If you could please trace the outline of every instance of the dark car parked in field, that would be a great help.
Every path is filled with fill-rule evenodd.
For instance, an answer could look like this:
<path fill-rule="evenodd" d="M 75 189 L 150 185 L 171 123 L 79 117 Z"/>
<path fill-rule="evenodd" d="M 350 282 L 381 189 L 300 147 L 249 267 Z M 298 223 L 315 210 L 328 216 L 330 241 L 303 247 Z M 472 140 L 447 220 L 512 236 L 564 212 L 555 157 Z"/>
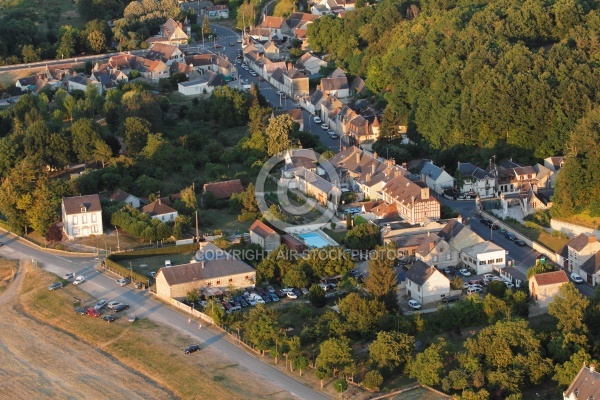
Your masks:
<path fill-rule="evenodd" d="M 190 345 L 192 346 L 188 346 L 185 350 L 184 348 L 184 353 L 186 354 L 190 354 L 192 353 L 200 350 L 200 345 Z"/>

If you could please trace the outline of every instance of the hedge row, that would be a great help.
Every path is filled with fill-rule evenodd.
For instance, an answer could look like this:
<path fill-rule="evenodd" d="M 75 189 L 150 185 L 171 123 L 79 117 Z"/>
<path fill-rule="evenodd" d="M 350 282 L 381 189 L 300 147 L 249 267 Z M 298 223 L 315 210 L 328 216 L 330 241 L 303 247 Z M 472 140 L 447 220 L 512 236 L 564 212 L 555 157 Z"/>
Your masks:
<path fill-rule="evenodd" d="M 122 265 L 114 261 L 109 258 L 105 258 L 105 264 L 107 269 L 123 277 L 131 277 L 132 281 L 137 282 L 143 283 L 148 281 L 148 278 L 145 276 L 135 272 L 132 272 L 129 268 Z"/>
<path fill-rule="evenodd" d="M 125 260 L 147 256 L 159 255 L 163 255 L 183 253 L 190 252 L 194 251 L 198 249 L 198 243 L 192 243 L 183 245 L 175 246 L 160 247 L 134 251 L 123 253 L 114 254 L 109 256 L 108 258 L 114 261 Z"/>

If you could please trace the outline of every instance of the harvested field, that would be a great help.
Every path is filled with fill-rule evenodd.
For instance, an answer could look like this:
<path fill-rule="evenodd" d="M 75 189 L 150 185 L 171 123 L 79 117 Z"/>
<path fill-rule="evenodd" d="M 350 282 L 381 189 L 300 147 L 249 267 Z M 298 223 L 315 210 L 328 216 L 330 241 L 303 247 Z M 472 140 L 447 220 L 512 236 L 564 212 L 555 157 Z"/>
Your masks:
<path fill-rule="evenodd" d="M 0 323 L 3 334 L 0 340 L 0 361 L 5 365 L 0 372 L 0 392 L 10 395 L 2 398 L 126 398 L 163 399 L 175 398 L 196 399 L 256 399 L 265 398 L 279 400 L 293 398 L 288 392 L 272 386 L 260 376 L 223 357 L 219 352 L 208 346 L 190 355 L 184 355 L 182 349 L 190 344 L 192 338 L 144 318 L 129 324 L 126 315 L 117 315 L 117 320 L 112 323 L 72 312 L 75 304 L 88 308 L 98 300 L 71 284 L 53 292 L 48 290 L 49 284 L 58 280 L 56 276 L 39 269 L 29 269 L 27 274 L 18 274 L 14 284 L 0 297 L 0 310 L 5 318 Z M 17 302 L 16 287 L 22 288 Z M 82 301 L 74 303 L 74 297 Z"/>
<path fill-rule="evenodd" d="M 19 273 L 13 283 L 0 297 L 0 330 L 2 334 L 0 341 L 0 390 L 4 399 L 89 398 L 168 399 L 177 397 L 153 381 L 127 367 L 114 358 L 100 350 L 96 349 L 72 336 L 25 315 L 19 310 L 17 291 L 23 280 L 25 273 Z"/>

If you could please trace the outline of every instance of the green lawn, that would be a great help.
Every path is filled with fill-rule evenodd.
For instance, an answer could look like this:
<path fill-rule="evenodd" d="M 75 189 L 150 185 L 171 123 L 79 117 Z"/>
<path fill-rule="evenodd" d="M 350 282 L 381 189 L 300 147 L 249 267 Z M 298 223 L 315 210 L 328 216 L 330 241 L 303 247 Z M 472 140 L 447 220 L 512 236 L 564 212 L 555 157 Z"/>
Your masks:
<path fill-rule="evenodd" d="M 507 225 L 531 239 L 538 242 L 556 252 L 558 252 L 568 243 L 570 239 L 567 239 L 553 236 L 544 231 L 545 232 L 539 232 L 534 229 L 526 227 L 521 224 L 517 222 L 509 221 L 502 221 Z"/>
<path fill-rule="evenodd" d="M 237 213 L 232 214 L 226 209 L 221 210 L 208 210 L 212 223 L 211 228 L 199 226 L 200 233 L 205 233 L 214 231 L 216 229 L 220 229 L 223 233 L 226 236 L 248 232 L 249 228 L 254 221 L 248 221 L 240 222 L 237 218 Z"/>
<path fill-rule="evenodd" d="M 321 229 L 329 236 L 339 244 L 341 244 L 343 240 L 346 236 L 347 235 L 347 231 L 334 231 L 330 229 L 326 228 Z"/>

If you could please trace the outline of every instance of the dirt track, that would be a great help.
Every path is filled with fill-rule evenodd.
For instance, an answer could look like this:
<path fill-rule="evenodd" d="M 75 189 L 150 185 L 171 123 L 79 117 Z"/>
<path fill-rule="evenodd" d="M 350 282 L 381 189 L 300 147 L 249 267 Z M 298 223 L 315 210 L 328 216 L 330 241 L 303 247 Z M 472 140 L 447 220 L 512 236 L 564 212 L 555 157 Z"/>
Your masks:
<path fill-rule="evenodd" d="M 81 398 L 98 399 L 116 398 L 131 399 L 165 399 L 176 398 L 173 394 L 159 386 L 153 381 L 129 369 L 114 358 L 83 342 L 50 326 L 40 323 L 18 311 L 17 296 L 24 277 L 22 265 L 15 280 L 0 297 L 0 391 L 3 399 Z"/>

